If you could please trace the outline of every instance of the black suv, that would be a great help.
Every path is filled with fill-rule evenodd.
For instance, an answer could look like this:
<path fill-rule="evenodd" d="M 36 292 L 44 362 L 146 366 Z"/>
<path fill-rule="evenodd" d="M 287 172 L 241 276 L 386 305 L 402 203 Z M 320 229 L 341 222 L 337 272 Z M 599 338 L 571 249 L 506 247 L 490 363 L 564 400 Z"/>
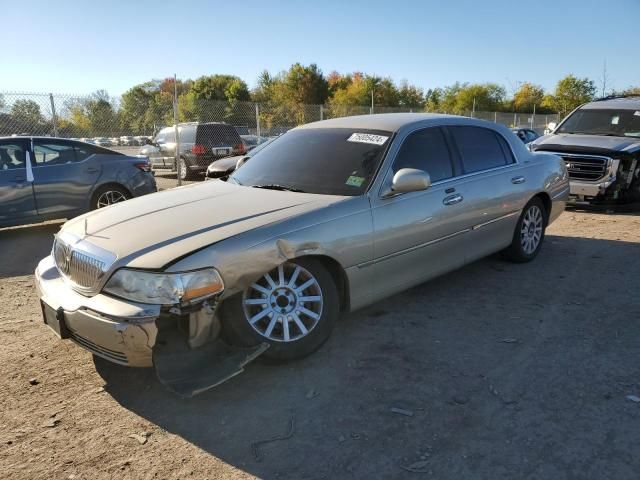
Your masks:
<path fill-rule="evenodd" d="M 548 135 L 539 138 L 528 145 L 531 151 L 553 152 L 564 158 L 570 179 L 570 193 L 573 201 L 583 203 L 623 203 L 640 201 L 640 96 L 608 97 L 580 106 L 568 116 Z"/>
<path fill-rule="evenodd" d="M 205 172 L 210 163 L 221 158 L 245 154 L 245 147 L 240 136 L 232 125 L 224 123 L 213 122 L 203 123 L 194 122 L 178 124 L 180 144 L 180 173 L 181 179 L 186 180 L 193 178 L 196 174 Z M 152 141 L 140 150 L 140 155 L 148 156 L 152 169 L 164 169 L 177 170 L 175 159 L 176 153 L 176 147 L 175 128 L 172 126 L 161 129 Z"/>

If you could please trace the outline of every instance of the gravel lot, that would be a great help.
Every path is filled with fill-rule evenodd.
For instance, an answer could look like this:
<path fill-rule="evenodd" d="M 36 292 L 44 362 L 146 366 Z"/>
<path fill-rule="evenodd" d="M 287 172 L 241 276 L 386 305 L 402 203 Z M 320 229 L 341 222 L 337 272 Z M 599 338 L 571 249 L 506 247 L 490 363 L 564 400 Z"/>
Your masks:
<path fill-rule="evenodd" d="M 258 361 L 237 378 L 192 400 L 181 400 L 161 389 L 151 371 L 120 368 L 98 360 L 69 342 L 58 342 L 42 323 L 31 274 L 38 260 L 48 253 L 57 223 L 0 231 L 0 471 L 5 479 L 85 478 L 292 478 L 583 479 L 637 479 L 640 468 L 640 404 L 625 397 L 640 394 L 640 216 L 568 211 L 549 229 L 545 245 L 536 262 L 524 265 L 509 264 L 496 257 L 488 258 L 343 318 L 328 343 L 311 358 L 281 366 Z M 128 435 L 150 433 L 144 444 Z"/>

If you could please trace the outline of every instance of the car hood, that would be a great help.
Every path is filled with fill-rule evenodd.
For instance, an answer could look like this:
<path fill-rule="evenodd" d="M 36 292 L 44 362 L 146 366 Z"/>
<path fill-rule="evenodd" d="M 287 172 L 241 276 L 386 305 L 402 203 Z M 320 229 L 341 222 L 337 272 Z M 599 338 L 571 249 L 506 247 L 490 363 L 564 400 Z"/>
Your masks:
<path fill-rule="evenodd" d="M 80 249 L 85 241 L 117 256 L 116 266 L 159 269 L 179 258 L 199 249 L 228 238 L 268 224 L 281 221 L 343 200 L 348 197 L 309 194 L 244 187 L 216 180 L 198 184 L 176 188 L 137 198 L 86 214 L 64 224 L 62 231 L 82 240 L 77 244 Z"/>
<path fill-rule="evenodd" d="M 159 152 L 159 148 L 153 145 L 145 145 L 140 149 L 139 154 L 142 155 L 147 156 L 150 154 Z"/>
<path fill-rule="evenodd" d="M 603 154 L 607 155 L 615 153 L 628 152 L 640 147 L 640 139 L 635 138 L 594 135 L 564 134 L 551 134 L 539 138 L 533 141 L 531 145 L 533 151 L 550 151 L 572 153 L 580 153 Z"/>
<path fill-rule="evenodd" d="M 210 164 L 207 170 L 210 171 L 223 171 L 225 172 L 230 169 L 234 169 L 238 161 L 239 160 L 246 157 L 246 155 L 239 155 L 237 156 L 227 157 L 215 161 Z"/>

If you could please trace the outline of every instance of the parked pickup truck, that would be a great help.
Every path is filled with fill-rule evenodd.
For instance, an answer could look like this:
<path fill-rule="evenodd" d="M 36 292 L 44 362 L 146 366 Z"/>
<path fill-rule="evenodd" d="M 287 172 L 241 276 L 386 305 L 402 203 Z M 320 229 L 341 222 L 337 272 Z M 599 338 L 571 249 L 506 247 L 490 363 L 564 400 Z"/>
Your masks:
<path fill-rule="evenodd" d="M 576 109 L 547 135 L 541 137 L 529 144 L 530 151 L 555 153 L 564 159 L 570 177 L 570 192 L 572 201 L 582 203 L 624 203 L 640 201 L 640 96 L 628 96 L 626 97 L 609 97 L 585 104 Z"/>

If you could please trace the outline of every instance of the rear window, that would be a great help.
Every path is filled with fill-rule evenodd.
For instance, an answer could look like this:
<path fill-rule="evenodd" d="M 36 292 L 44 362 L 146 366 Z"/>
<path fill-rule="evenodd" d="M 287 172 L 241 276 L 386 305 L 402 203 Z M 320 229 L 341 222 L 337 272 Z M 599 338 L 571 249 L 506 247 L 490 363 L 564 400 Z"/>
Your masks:
<path fill-rule="evenodd" d="M 225 146 L 234 147 L 243 143 L 239 135 L 233 126 L 222 124 L 203 124 L 198 126 L 195 143 L 211 147 L 220 147 Z"/>
<path fill-rule="evenodd" d="M 464 167 L 465 173 L 471 173 L 498 167 L 512 163 L 512 159 L 508 158 L 504 145 L 501 144 L 497 134 L 492 130 L 487 128 L 468 126 L 453 126 L 449 127 L 462 159 Z"/>

